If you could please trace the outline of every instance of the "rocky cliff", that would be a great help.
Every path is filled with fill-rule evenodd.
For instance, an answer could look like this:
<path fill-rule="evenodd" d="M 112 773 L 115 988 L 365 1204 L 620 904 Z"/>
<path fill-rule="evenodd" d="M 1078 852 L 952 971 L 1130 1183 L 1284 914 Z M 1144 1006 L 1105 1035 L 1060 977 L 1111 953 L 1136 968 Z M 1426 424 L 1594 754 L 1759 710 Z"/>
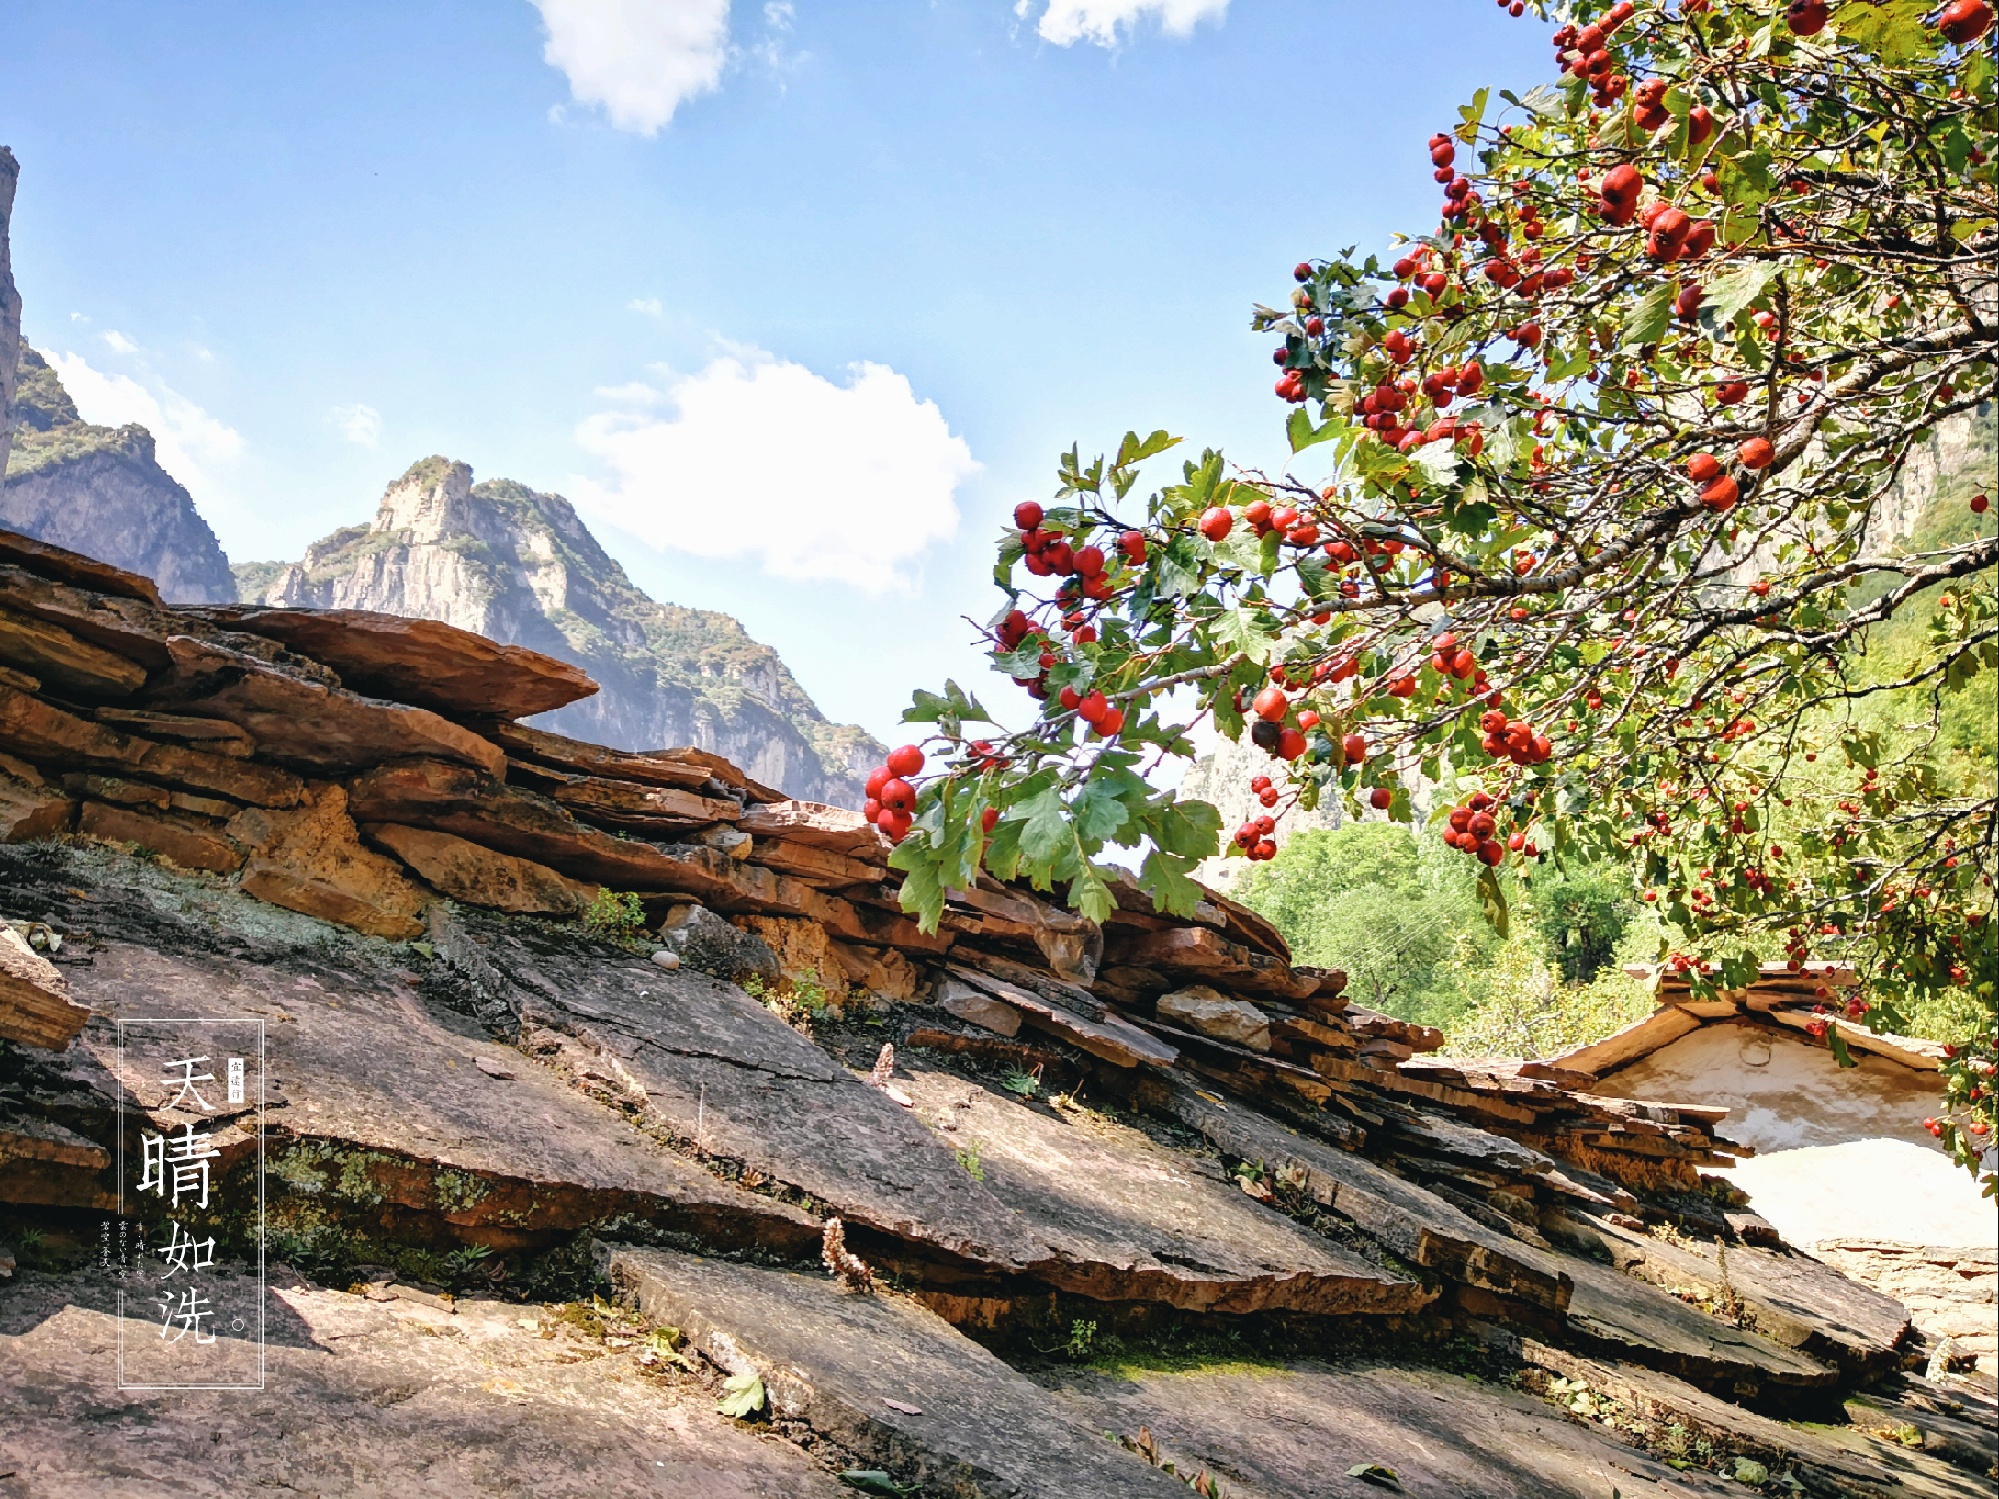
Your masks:
<path fill-rule="evenodd" d="M 466 1491 L 520 1499 L 888 1494 L 924 1499 L 1146 1499 L 1368 1495 L 1696 1499 L 1741 1492 L 1963 1499 L 1990 1494 L 1993 1407 L 1975 1382 L 1929 1380 L 1906 1307 L 1789 1248 L 1713 1170 L 1743 1152 L 1718 1131 L 1725 1109 L 1596 1095 L 1593 1075 L 1533 1062 L 1435 1058 L 1440 1034 L 1348 1005 L 1342 974 L 1296 965 L 1273 928 L 1221 896 L 1169 917 L 1124 878 L 1101 926 L 995 880 L 952 893 L 934 933 L 904 916 L 885 841 L 855 812 L 781 799 L 699 751 L 628 754 L 527 728 L 517 718 L 586 687 L 572 667 L 442 625 L 358 613 L 163 607 L 147 580 L 0 532 L 0 914 L 0 1041 L 0 1472 L 20 1494 Z M 174 1057 L 208 1059 L 198 1014 L 261 1021 L 241 1096 L 175 1090 Z M 168 1137 L 201 1151 L 201 1200 L 145 1196 L 147 1146 Z M 156 1336 L 163 1295 L 169 1317 L 213 1316 L 212 1344 Z M 209 1312 L 175 1312 L 189 1271 Z M 147 1325 L 121 1343 L 120 1296 Z"/>
<path fill-rule="evenodd" d="M 12 209 L 18 178 L 18 163 L 10 150 L 0 145 L 0 484 L 4 484 L 9 458 L 11 429 L 10 412 L 14 394 L 20 331 L 21 301 L 11 273 L 10 231 Z"/>
<path fill-rule="evenodd" d="M 753 640 L 731 616 L 655 602 L 632 583 L 563 498 L 504 479 L 473 484 L 470 466 L 435 456 L 418 463 L 389 486 L 371 523 L 339 530 L 310 547 L 300 563 L 282 567 L 256 563 L 239 570 L 245 601 L 288 607 L 352 608 L 437 620 L 581 665 L 602 691 L 537 721 L 545 728 L 629 749 L 688 744 L 728 757 L 753 777 L 801 798 L 859 807 L 865 773 L 885 754 L 882 746 L 857 727 L 827 721 L 773 650 Z"/>
<path fill-rule="evenodd" d="M 12 403 L 13 447 L 0 493 L 0 526 L 58 546 L 83 551 L 155 580 L 163 598 L 175 603 L 224 603 L 235 599 L 235 585 L 226 556 L 187 490 L 158 464 L 152 434 L 143 426 L 104 427 L 84 422 L 54 370 L 40 354 L 23 343 Z"/>

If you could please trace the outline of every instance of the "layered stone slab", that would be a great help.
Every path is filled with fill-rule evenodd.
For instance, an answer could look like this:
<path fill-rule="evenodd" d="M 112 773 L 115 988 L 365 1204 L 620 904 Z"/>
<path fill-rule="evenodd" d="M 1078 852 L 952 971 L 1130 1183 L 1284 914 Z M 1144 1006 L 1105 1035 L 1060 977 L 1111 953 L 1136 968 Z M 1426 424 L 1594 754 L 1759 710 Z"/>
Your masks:
<path fill-rule="evenodd" d="M 531 948 L 489 922 L 470 917 L 433 926 L 438 949 L 515 1008 L 525 1024 L 576 1037 L 595 1050 L 648 1120 L 697 1155 L 728 1163 L 810 1198 L 814 1205 L 848 1220 L 869 1252 L 898 1252 L 932 1264 L 976 1266 L 985 1273 L 1016 1273 L 1050 1257 L 1051 1249 L 957 1162 L 951 1150 L 907 1110 L 867 1084 L 736 986 L 684 969 L 666 973 L 649 961 Z"/>
<path fill-rule="evenodd" d="M 1667 1499 L 1723 1499 L 1746 1491 L 1710 1473 L 1681 1471 L 1600 1429 L 1581 1425 L 1531 1395 L 1454 1373 L 1375 1362 L 1344 1365 L 1301 1361 L 1264 1366 L 1230 1361 L 1215 1369 L 1132 1371 L 1120 1379 L 1084 1372 L 1057 1378 L 1057 1392 L 1116 1435 L 1135 1442 L 1149 1432 L 1162 1459 L 1190 1478 L 1205 1470 L 1234 1499 L 1354 1499 L 1396 1493 L 1432 1499 L 1608 1499 L 1613 1492 Z M 1368 1466 L 1387 1470 L 1371 1479 L 1352 1472 Z"/>
<path fill-rule="evenodd" d="M 230 629 L 261 635 L 332 667 L 351 690 L 370 696 L 387 698 L 448 714 L 519 718 L 559 708 L 595 693 L 599 688 L 580 667 L 517 645 L 504 644 L 442 622 L 358 609 L 294 609 L 228 606 L 184 611 Z"/>
<path fill-rule="evenodd" d="M 599 1262 L 650 1321 L 680 1328 L 713 1362 L 761 1377 L 773 1416 L 802 1425 L 920 1491 L 973 1499 L 1186 1499 L 1185 1483 L 1145 1465 L 1051 1401 L 1043 1390 L 908 1297 L 849 1293 L 823 1275 L 797 1274 L 664 1251 L 606 1245 Z"/>
<path fill-rule="evenodd" d="M 124 1499 L 236 1499 L 247 1493 L 378 1496 L 476 1495 L 499 1499 L 825 1499 L 854 1494 L 821 1461 L 716 1414 L 710 1384 L 647 1356 L 647 1350 L 573 1335 L 548 1307 L 461 1299 L 453 1312 L 405 1299 L 383 1301 L 309 1284 L 277 1267 L 267 1295 L 263 1390 L 114 1391 L 119 1345 L 112 1288 L 94 1275 L 37 1276 L 0 1296 L 0 1482 L 25 1495 L 117 1495 Z M 218 1297 L 239 1290 L 241 1269 L 215 1272 Z"/>
<path fill-rule="evenodd" d="M 923 1117 L 960 1153 L 976 1161 L 987 1188 L 1017 1215 L 1023 1228 L 1054 1246 L 1055 1264 L 1036 1268 L 1039 1276 L 1063 1289 L 1107 1301 L 1144 1300 L 1205 1312 L 1244 1313 L 1279 1310 L 1327 1315 L 1413 1313 L 1436 1295 L 1414 1279 L 1368 1261 L 1248 1195 L 1211 1160 L 1169 1148 L 1141 1131 L 1086 1108 L 1029 1105 L 959 1075 L 919 1068 L 903 1083 Z"/>

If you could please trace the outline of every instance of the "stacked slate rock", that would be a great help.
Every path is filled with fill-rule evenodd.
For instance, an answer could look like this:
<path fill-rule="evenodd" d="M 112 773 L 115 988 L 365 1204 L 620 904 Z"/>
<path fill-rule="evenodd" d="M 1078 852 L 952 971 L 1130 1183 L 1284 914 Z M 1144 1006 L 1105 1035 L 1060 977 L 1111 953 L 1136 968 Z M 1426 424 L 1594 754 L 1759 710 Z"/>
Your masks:
<path fill-rule="evenodd" d="M 748 1357 L 791 1419 L 863 1457 L 1003 1476 L 976 1493 L 1164 1493 L 1138 1456 L 1069 1431 L 1038 1390 L 961 1335 L 1040 1348 L 1073 1325 L 1156 1326 L 1161 1318 L 1342 1318 L 1414 1339 L 1468 1332 L 1533 1378 L 1613 1383 L 1662 1422 L 1751 1440 L 1764 1413 L 1834 1417 L 1845 1394 L 1898 1368 L 1910 1335 L 1903 1308 L 1784 1246 L 1708 1168 L 1742 1153 L 1715 1132 L 1724 1110 L 1593 1096 L 1586 1076 L 1531 1062 L 1438 1060 L 1439 1034 L 1349 1004 L 1343 974 L 1297 965 L 1269 922 L 1218 894 L 1173 917 L 1122 878 L 1102 925 L 993 879 L 951 894 L 934 934 L 903 913 L 886 845 L 856 813 L 782 798 L 716 757 L 686 748 L 616 752 L 520 722 L 595 690 L 575 667 L 439 624 L 359 612 L 163 605 L 145 578 L 0 533 L 0 843 L 0 901 L 26 930 L 0 929 L 0 1205 L 104 1212 L 120 1136 L 151 1119 L 143 1089 L 120 1115 L 113 1020 L 238 1011 L 269 1016 L 275 1086 L 261 1121 L 215 1121 L 227 1164 L 270 1163 L 273 1217 L 304 1243 L 416 1242 L 527 1256 L 604 1227 L 682 1246 L 679 1258 L 607 1243 L 599 1258 L 641 1309 L 690 1331 L 729 1375 Z M 884 1400 L 870 1382 L 918 1346 L 998 1403 L 955 1435 L 922 1419 L 941 1389 Z M 829 1219 L 898 1300 L 869 1302 L 816 1268 Z M 830 1012 L 864 1012 L 858 1045 L 799 1018 L 831 996 Z M 635 895 L 645 940 L 599 941 L 607 908 L 627 921 Z M 1011 1422 L 1038 1435 L 1014 1454 L 986 1447 Z M 1670 1486 L 1674 1471 L 1618 1446 L 1634 1469 Z M 1073 1453 L 1075 1484 L 1054 1483 L 1049 1453 Z M 1825 1472 L 1850 1472 L 1851 1453 L 1827 1448 Z M 749 1253 L 783 1272 L 702 1256 Z"/>

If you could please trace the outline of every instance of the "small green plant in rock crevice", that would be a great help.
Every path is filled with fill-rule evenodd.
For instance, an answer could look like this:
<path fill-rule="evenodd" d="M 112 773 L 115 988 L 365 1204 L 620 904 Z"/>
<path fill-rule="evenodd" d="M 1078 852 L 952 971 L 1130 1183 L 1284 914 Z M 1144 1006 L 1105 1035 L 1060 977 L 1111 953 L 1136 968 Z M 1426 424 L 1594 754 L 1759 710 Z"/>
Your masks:
<path fill-rule="evenodd" d="M 637 893 L 601 888 L 582 917 L 582 924 L 585 931 L 594 936 L 621 943 L 632 942 L 644 927 L 645 911 Z"/>
<path fill-rule="evenodd" d="M 742 979 L 739 986 L 746 994 L 803 1034 L 812 1035 L 815 1023 L 827 1017 L 833 1009 L 833 1000 L 823 985 L 809 978 L 784 979 L 773 985 L 755 974 Z"/>
<path fill-rule="evenodd" d="M 966 1147 L 953 1151 L 958 1163 L 974 1181 L 982 1183 L 984 1179 L 982 1159 L 983 1140 L 974 1138 Z"/>

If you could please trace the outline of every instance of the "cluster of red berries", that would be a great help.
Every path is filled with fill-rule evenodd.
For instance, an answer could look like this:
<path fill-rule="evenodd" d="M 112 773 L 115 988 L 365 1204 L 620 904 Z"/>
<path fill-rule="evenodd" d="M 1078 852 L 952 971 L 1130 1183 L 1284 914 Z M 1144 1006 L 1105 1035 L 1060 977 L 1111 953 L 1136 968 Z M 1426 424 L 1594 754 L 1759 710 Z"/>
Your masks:
<path fill-rule="evenodd" d="M 1471 683 L 1474 695 L 1483 695 L 1488 689 L 1488 677 L 1472 652 L 1460 642 L 1453 631 L 1444 631 L 1432 640 L 1431 666 L 1440 674 Z"/>
<path fill-rule="evenodd" d="M 1538 732 L 1529 724 L 1521 720 L 1509 719 L 1503 709 L 1493 707 L 1481 717 L 1480 726 L 1483 733 L 1482 748 L 1496 758 L 1507 758 L 1520 767 L 1529 767 L 1544 763 L 1552 756 L 1553 744 L 1546 734 Z"/>
<path fill-rule="evenodd" d="M 1642 174 L 1630 163 L 1623 163 L 1607 171 L 1598 187 L 1598 212 L 1607 223 L 1619 227 L 1629 224 L 1637 214 L 1638 206 L 1646 184 Z"/>
<path fill-rule="evenodd" d="M 1634 92 L 1634 120 L 1648 134 L 1658 131 L 1671 121 L 1672 115 L 1663 101 L 1670 88 L 1670 81 L 1662 78 L 1651 78 L 1640 84 Z M 1693 105 L 1688 112 L 1688 147 L 1700 146 L 1713 133 L 1715 122 L 1712 112 L 1704 105 Z"/>
<path fill-rule="evenodd" d="M 1076 580 L 1075 594 L 1099 602 L 1112 596 L 1112 584 L 1105 574 L 1107 562 L 1105 551 L 1092 543 L 1078 547 L 1060 533 L 1040 530 L 1045 512 L 1037 502 L 1025 501 L 1015 507 L 1014 520 L 1022 535 L 1027 571 L 1038 578 L 1057 574 Z M 1134 538 L 1139 560 L 1145 555 L 1143 533 L 1131 532 L 1119 540 L 1119 547 L 1129 556 L 1134 548 L 1129 539 Z"/>
<path fill-rule="evenodd" d="M 910 778 L 920 774 L 926 760 L 922 750 L 914 745 L 904 745 L 892 751 L 884 764 L 871 772 L 867 780 L 864 815 L 892 843 L 900 842 L 911 826 L 918 793 Z"/>
<path fill-rule="evenodd" d="M 1265 815 L 1244 822 L 1235 833 L 1233 841 L 1251 861 L 1266 861 L 1274 857 L 1278 849 L 1272 837 L 1275 830 L 1275 821 L 1271 816 Z"/>
<path fill-rule="evenodd" d="M 1711 219 L 1696 220 L 1680 209 L 1662 201 L 1647 210 L 1641 221 L 1647 232 L 1646 252 L 1652 259 L 1661 263 L 1696 260 L 1707 254 L 1714 246 L 1717 228 Z"/>
<path fill-rule="evenodd" d="M 1599 21 L 1579 28 L 1570 23 L 1560 28 L 1551 37 L 1559 63 L 1564 70 L 1588 82 L 1593 89 L 1593 103 L 1598 109 L 1608 108 L 1621 98 L 1628 86 L 1628 78 L 1614 71 L 1614 63 L 1608 50 L 1609 39 L 1635 12 L 1636 7 L 1627 0 L 1620 0 Z"/>
<path fill-rule="evenodd" d="M 1265 750 L 1287 761 L 1295 761 L 1305 753 L 1308 746 L 1304 731 L 1317 726 L 1320 716 L 1313 710 L 1305 710 L 1298 715 L 1299 727 L 1287 727 L 1284 722 L 1289 714 L 1289 699 L 1281 686 L 1274 683 L 1258 691 L 1249 706 L 1257 721 L 1252 727 L 1252 740 Z"/>
<path fill-rule="evenodd" d="M 1488 867 L 1497 867 L 1504 860 L 1509 849 L 1534 858 L 1539 849 L 1519 831 L 1513 832 L 1503 844 L 1497 838 L 1497 821 L 1493 814 L 1494 800 L 1484 792 L 1474 793 L 1464 804 L 1452 809 L 1443 842 L 1473 856 Z"/>
<path fill-rule="evenodd" d="M 1462 221 L 1472 216 L 1481 199 L 1469 179 L 1455 172 L 1455 146 L 1451 136 L 1440 132 L 1430 138 L 1429 145 L 1435 180 L 1444 185 L 1445 197 L 1441 212 L 1445 221 Z"/>
<path fill-rule="evenodd" d="M 1279 794 L 1270 777 L 1260 775 L 1253 778 L 1250 783 L 1251 791 L 1266 809 L 1274 807 L 1279 799 Z"/>
<path fill-rule="evenodd" d="M 1267 500 L 1257 499 L 1244 508 L 1243 519 L 1248 522 L 1259 539 L 1274 531 L 1281 532 L 1287 542 L 1295 546 L 1308 547 L 1318 544 L 1320 535 L 1316 521 L 1304 515 L 1295 507 L 1286 505 L 1273 508 Z"/>
<path fill-rule="evenodd" d="M 1721 460 L 1711 452 L 1700 452 L 1690 457 L 1686 466 L 1689 479 L 1703 486 L 1699 498 L 1704 507 L 1717 513 L 1725 512 L 1734 506 L 1741 494 L 1736 478 L 1724 472 Z M 1765 437 L 1755 436 L 1744 440 L 1737 448 L 1737 460 L 1744 469 L 1752 472 L 1761 471 L 1775 461 L 1776 451 L 1773 444 Z"/>

